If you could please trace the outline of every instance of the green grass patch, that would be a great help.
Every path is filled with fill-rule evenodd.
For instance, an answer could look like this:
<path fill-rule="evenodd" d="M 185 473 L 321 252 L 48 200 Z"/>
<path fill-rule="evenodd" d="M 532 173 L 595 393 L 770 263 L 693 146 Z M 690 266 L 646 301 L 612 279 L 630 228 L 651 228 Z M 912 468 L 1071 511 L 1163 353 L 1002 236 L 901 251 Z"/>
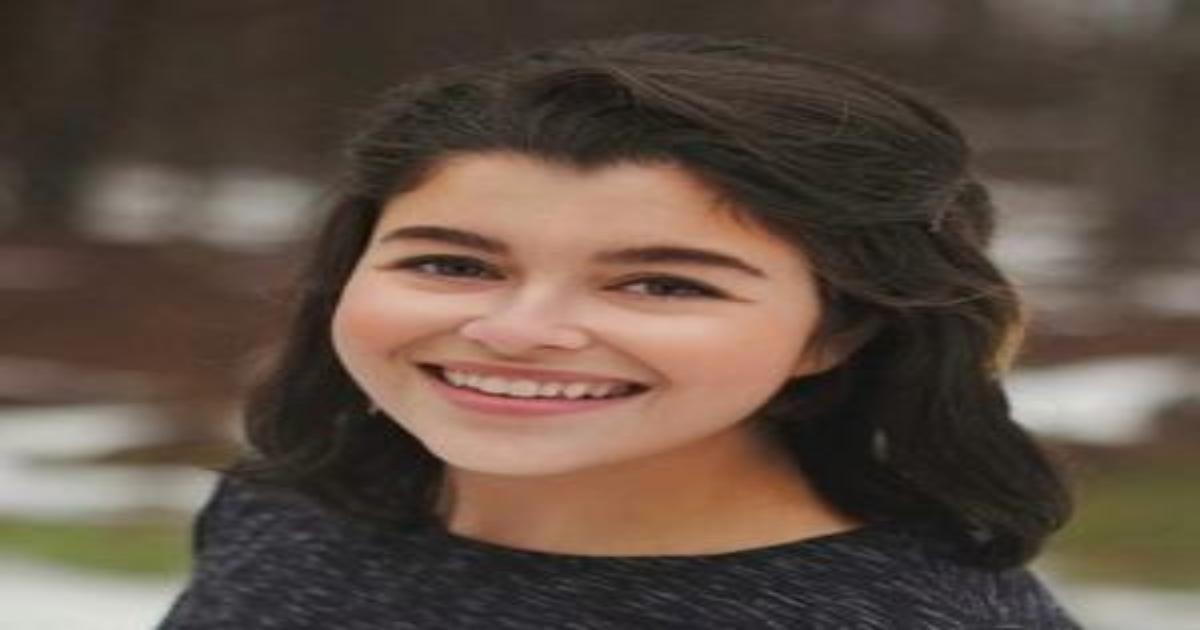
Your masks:
<path fill-rule="evenodd" d="M 1200 458 L 1190 458 L 1196 461 L 1172 460 L 1131 464 L 1084 473 L 1078 480 L 1078 504 L 1075 520 L 1053 540 L 1049 550 L 1069 578 L 1179 589 L 1200 589 L 1200 490 Z"/>
<path fill-rule="evenodd" d="M 187 571 L 190 563 L 190 530 L 187 521 L 159 521 L 124 524 L 93 524 L 0 517 L 0 553 L 25 557 L 80 568 L 145 576 L 175 575 Z"/>

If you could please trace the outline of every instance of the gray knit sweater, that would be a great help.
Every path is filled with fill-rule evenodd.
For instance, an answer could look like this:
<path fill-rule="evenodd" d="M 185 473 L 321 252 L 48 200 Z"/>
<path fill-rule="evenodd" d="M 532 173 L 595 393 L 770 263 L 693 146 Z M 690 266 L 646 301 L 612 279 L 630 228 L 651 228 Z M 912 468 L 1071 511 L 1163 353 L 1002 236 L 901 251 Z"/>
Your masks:
<path fill-rule="evenodd" d="M 160 630 L 221 629 L 242 630 L 275 629 L 370 630 L 381 629 L 587 629 L 822 629 L 1053 630 L 1078 628 L 1033 575 L 1024 569 L 992 571 L 961 564 L 942 544 L 895 525 L 874 525 L 848 532 L 767 547 L 714 555 L 612 557 L 576 556 L 515 549 L 461 537 L 434 526 L 395 531 L 342 517 L 298 496 L 262 490 L 225 479 L 195 521 L 195 572 L 160 626 Z"/>

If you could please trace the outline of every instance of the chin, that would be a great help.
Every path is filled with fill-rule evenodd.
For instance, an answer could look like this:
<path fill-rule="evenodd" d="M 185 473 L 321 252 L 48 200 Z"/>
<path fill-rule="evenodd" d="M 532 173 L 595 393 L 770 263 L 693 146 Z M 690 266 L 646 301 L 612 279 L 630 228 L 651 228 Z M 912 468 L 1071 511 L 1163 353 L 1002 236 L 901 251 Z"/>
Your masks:
<path fill-rule="evenodd" d="M 566 474 L 602 465 L 599 461 L 585 461 L 578 458 L 559 458 L 532 456 L 528 453 L 502 454 L 490 453 L 486 454 L 476 453 L 468 455 L 461 452 L 447 453 L 434 451 L 436 456 L 451 468 L 472 473 L 511 477 L 539 477 Z"/>
<path fill-rule="evenodd" d="M 586 465 L 570 464 L 555 465 L 544 462 L 517 462 L 509 461 L 481 462 L 479 460 L 459 463 L 446 461 L 447 465 L 459 470 L 480 474 L 509 477 L 540 477 L 558 475 L 571 473 L 588 467 Z"/>

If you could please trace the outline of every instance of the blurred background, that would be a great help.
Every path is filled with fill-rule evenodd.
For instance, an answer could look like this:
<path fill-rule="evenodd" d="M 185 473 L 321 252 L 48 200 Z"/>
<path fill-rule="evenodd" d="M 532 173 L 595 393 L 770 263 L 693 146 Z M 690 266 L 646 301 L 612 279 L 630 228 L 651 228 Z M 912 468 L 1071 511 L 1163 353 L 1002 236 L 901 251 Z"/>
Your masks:
<path fill-rule="evenodd" d="M 281 298 L 337 167 L 338 143 L 357 114 L 384 88 L 422 71 L 562 39 L 653 30 L 756 36 L 864 67 L 923 90 L 959 121 L 975 144 L 981 177 L 990 184 L 1004 214 L 995 254 L 1021 285 L 1031 304 L 1034 329 L 1010 386 L 1018 417 L 1060 454 L 1079 491 L 1078 517 L 1034 567 L 1091 629 L 1200 629 L 1200 387 L 1200 123 L 1200 2 L 1189 0 L 606 0 L 598 1 L 374 0 L 44 0 L 0 3 L 0 584 L 3 628 L 147 628 L 161 616 L 188 571 L 189 519 L 214 482 L 203 467 L 221 463 L 231 454 L 239 403 L 263 343 L 279 327 Z"/>

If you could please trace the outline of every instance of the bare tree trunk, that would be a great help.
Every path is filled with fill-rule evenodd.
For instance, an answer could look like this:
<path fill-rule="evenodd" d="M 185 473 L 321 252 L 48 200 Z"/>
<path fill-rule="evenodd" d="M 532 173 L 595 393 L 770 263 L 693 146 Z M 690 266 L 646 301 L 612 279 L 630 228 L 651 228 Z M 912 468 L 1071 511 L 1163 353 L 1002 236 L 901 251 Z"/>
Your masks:
<path fill-rule="evenodd" d="M 137 82 L 139 65 L 146 63 L 145 52 L 146 36 L 155 0 L 128 0 L 118 3 L 79 0 L 29 3 L 13 3 L 27 7 L 20 31 L 12 35 L 16 71 L 13 110 L 16 130 L 9 150 L 16 170 L 15 198 L 20 222 L 35 223 L 68 230 L 83 205 L 79 196 L 86 171 L 103 152 L 120 121 L 120 110 L 127 105 L 131 86 Z"/>

